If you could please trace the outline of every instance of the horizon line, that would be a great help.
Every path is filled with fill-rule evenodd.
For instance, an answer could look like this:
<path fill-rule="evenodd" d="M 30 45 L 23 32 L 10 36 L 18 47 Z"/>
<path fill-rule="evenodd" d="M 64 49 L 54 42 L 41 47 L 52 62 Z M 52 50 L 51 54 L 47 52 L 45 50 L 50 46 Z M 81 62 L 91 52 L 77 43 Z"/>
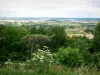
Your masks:
<path fill-rule="evenodd" d="M 100 18 L 100 17 L 0 17 L 1 18 Z"/>

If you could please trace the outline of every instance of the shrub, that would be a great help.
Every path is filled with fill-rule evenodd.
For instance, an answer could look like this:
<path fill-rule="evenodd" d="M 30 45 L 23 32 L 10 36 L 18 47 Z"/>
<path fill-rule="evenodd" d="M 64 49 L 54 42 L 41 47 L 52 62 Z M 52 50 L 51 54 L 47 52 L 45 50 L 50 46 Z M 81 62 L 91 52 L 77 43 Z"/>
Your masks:
<path fill-rule="evenodd" d="M 3 28 L 2 26 L 2 31 L 1 30 L 0 32 L 3 32 L 1 33 L 3 34 L 0 33 L 0 53 L 3 53 L 1 54 L 0 55 L 1 60 L 2 58 L 6 60 L 7 59 L 11 57 L 11 58 L 15 60 L 15 59 L 19 59 L 17 57 L 19 56 L 15 57 L 15 55 L 13 58 L 13 55 L 9 57 L 9 55 L 10 55 L 14 52 L 18 54 L 18 53 L 23 53 L 22 49 L 21 51 L 21 45 L 20 47 L 21 43 L 20 45 L 21 38 L 29 33 L 26 29 L 13 26 L 6 26 Z M 24 54 L 22 54 L 21 55 L 20 59 L 23 55 Z"/>
<path fill-rule="evenodd" d="M 92 41 L 92 39 L 88 39 L 88 38 L 84 36 L 85 37 L 80 37 L 82 36 L 78 37 L 74 36 L 74 37 L 67 39 L 69 40 L 68 45 L 69 46 L 72 48 L 79 48 L 80 55 L 81 54 L 84 58 L 84 65 L 88 65 L 92 64 L 93 60 L 93 58 L 91 54 L 89 49 L 90 49 Z"/>
<path fill-rule="evenodd" d="M 79 66 L 83 64 L 83 58 L 81 54 L 79 53 L 79 49 L 78 48 L 74 48 L 74 49 L 69 47 L 67 48 L 59 48 L 59 50 L 57 54 L 57 58 L 60 63 L 62 64 L 66 64 L 66 65 L 71 67 L 75 67 Z"/>
<path fill-rule="evenodd" d="M 94 35 L 92 49 L 93 47 L 93 52 L 100 52 L 100 23 L 98 23 L 95 27 L 94 31 Z"/>
<path fill-rule="evenodd" d="M 31 61 L 35 67 L 37 67 L 40 71 L 47 70 L 48 70 L 50 65 L 55 64 L 54 55 L 55 54 L 51 54 L 51 53 L 47 46 L 44 46 L 43 50 L 39 49 L 38 50 L 37 52 L 32 54 L 33 55 Z M 45 69 L 44 70 L 44 68 L 45 68 Z"/>
<path fill-rule="evenodd" d="M 100 70 L 100 52 L 96 52 L 94 53 L 93 54 L 93 61 L 95 62 L 93 62 L 95 67 L 99 70 Z"/>
<path fill-rule="evenodd" d="M 22 40 L 22 44 L 25 45 L 22 47 L 26 47 L 26 49 L 28 50 L 28 54 L 29 60 L 32 56 L 33 51 L 34 52 L 39 48 L 43 47 L 45 44 L 46 46 L 46 44 L 49 40 L 48 36 L 39 34 L 35 34 L 33 35 L 29 35 L 25 36 Z"/>
<path fill-rule="evenodd" d="M 52 35 L 49 37 L 51 37 L 51 41 L 49 46 L 50 46 L 51 49 L 52 47 L 53 52 L 57 52 L 59 48 L 59 47 L 67 45 L 66 44 L 67 40 L 67 36 L 65 30 L 66 29 L 62 26 L 57 26 L 53 28 L 52 29 Z"/>
<path fill-rule="evenodd" d="M 12 62 L 9 58 L 7 62 L 5 62 L 5 67 L 9 69 L 32 69 L 30 70 L 34 69 L 41 72 L 44 71 L 42 72 L 47 71 L 48 71 L 50 66 L 56 64 L 57 63 L 54 58 L 55 54 L 52 54 L 48 48 L 47 46 L 44 46 L 43 50 L 40 49 L 36 50 L 38 51 L 32 54 L 32 58 L 31 59 L 26 61 L 27 62 Z"/>

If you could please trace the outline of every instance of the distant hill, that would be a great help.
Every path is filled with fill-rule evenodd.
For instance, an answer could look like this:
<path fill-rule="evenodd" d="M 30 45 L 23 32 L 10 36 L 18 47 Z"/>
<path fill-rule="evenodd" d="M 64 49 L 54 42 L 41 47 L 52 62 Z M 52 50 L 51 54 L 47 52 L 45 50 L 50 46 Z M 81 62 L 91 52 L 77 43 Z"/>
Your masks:
<path fill-rule="evenodd" d="M 100 21 L 100 18 L 56 18 L 44 17 L 0 17 L 0 20 L 49 20 L 54 21 L 52 20 L 56 21 L 60 21 L 71 20 L 96 20 Z"/>

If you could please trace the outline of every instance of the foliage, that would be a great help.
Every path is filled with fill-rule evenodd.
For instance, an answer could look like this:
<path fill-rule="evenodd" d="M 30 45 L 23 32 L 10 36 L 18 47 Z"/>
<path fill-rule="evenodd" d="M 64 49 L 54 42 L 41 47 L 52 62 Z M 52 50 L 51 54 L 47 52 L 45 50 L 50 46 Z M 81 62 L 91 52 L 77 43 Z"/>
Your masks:
<path fill-rule="evenodd" d="M 78 37 L 74 36 L 74 37 L 68 39 L 68 46 L 72 47 L 73 48 L 79 48 L 81 52 L 88 51 L 88 50 L 90 46 L 91 40 L 84 36 L 85 37 L 80 37 L 82 36 Z"/>
<path fill-rule="evenodd" d="M 90 69 L 86 67 L 74 68 L 73 69 L 72 68 L 68 68 L 65 71 L 64 68 L 59 70 L 59 71 L 57 69 L 59 69 L 57 66 L 56 68 L 51 68 L 55 70 L 49 71 L 48 72 L 43 72 L 42 73 L 38 71 L 35 71 L 35 70 L 23 70 L 23 69 L 15 69 L 15 70 L 12 70 L 12 69 L 6 69 L 5 67 L 4 69 L 0 69 L 0 75 L 100 75 L 100 71 L 97 71 L 96 69 L 93 68 L 93 69 Z M 57 70 L 57 71 L 56 70 Z"/>
<path fill-rule="evenodd" d="M 48 43 L 48 47 L 50 47 L 53 52 L 56 52 L 59 48 L 60 46 L 64 46 L 66 43 L 67 39 L 65 29 L 63 26 L 55 26 L 51 27 L 47 26 L 35 26 L 30 29 L 31 34 L 39 34 L 48 35 L 49 36 L 51 40 L 49 44 Z"/>
<path fill-rule="evenodd" d="M 94 54 L 93 52 L 93 62 L 95 67 L 99 70 L 100 70 L 100 52 L 97 53 L 96 51 Z"/>
<path fill-rule="evenodd" d="M 33 56 L 31 60 L 32 64 L 36 67 L 39 69 L 37 70 L 43 71 L 45 67 L 45 70 L 48 70 L 49 69 L 49 65 L 50 66 L 53 64 L 55 64 L 54 55 L 55 54 L 51 54 L 51 53 L 47 46 L 44 46 L 43 50 L 39 49 L 38 50 L 37 52 L 32 54 Z"/>
<path fill-rule="evenodd" d="M 53 28 L 52 31 L 53 33 L 51 37 L 50 48 L 54 48 L 55 49 L 52 49 L 56 51 L 52 51 L 55 52 L 60 48 L 58 47 L 65 46 L 66 42 L 67 42 L 67 38 L 64 27 L 60 26 L 57 26 Z"/>
<path fill-rule="evenodd" d="M 84 65 L 88 65 L 92 64 L 93 60 L 93 58 L 92 53 L 91 55 L 89 48 L 90 50 L 91 42 L 92 40 L 85 37 L 86 36 L 82 37 L 81 36 L 79 37 L 74 36 L 74 37 L 68 39 L 68 45 L 72 48 L 79 48 L 80 55 L 81 54 L 84 58 Z"/>
<path fill-rule="evenodd" d="M 100 37 L 100 23 L 96 26 L 94 32 L 94 36 L 93 40 L 85 37 L 77 37 L 75 36 L 71 38 L 68 38 L 65 31 L 65 27 L 61 26 L 53 26 L 38 25 L 29 26 L 26 24 L 28 26 L 19 26 L 19 24 L 14 25 L 9 23 L 9 24 L 6 25 L 0 24 L 0 63 L 6 61 L 7 59 L 11 59 L 13 61 L 8 61 L 5 65 L 6 68 L 24 69 L 37 69 L 39 72 L 44 71 L 44 67 L 46 70 L 50 70 L 50 67 L 52 70 L 52 66 L 59 67 L 59 63 L 61 66 L 64 65 L 70 67 L 80 67 L 83 63 L 85 67 L 86 66 L 93 68 L 94 67 L 98 69 L 99 71 L 100 65 L 100 52 L 99 54 L 100 47 L 99 49 L 100 41 L 99 43 Z M 43 49 L 43 46 L 47 46 L 50 48 L 48 49 Z M 58 64 L 54 64 L 54 63 L 58 61 Z M 86 32 L 91 32 L 88 30 L 86 30 Z M 54 56 L 55 52 L 57 55 Z M 28 60 L 28 61 L 25 60 L 29 59 Z"/>
<path fill-rule="evenodd" d="M 79 53 L 79 49 L 75 48 L 74 49 L 69 47 L 67 48 L 59 48 L 59 50 L 57 54 L 57 57 L 60 63 L 61 61 L 62 64 L 66 64 L 66 65 L 71 67 L 76 66 L 76 67 L 82 65 L 83 63 L 83 58 L 81 54 Z"/>
<path fill-rule="evenodd" d="M 24 48 L 25 46 L 28 51 L 28 55 L 29 59 L 32 57 L 32 53 L 36 51 L 37 49 L 42 47 L 47 44 L 47 43 L 49 40 L 48 36 L 39 34 L 35 34 L 33 35 L 29 35 L 25 36 L 22 40 L 22 44 L 24 44 Z"/>
<path fill-rule="evenodd" d="M 0 69 L 0 75 L 78 75 L 76 73 L 70 70 L 68 70 L 64 72 L 63 70 L 59 71 L 55 71 L 57 72 L 53 71 L 43 72 L 42 73 L 38 71 L 30 70 L 17 70 L 19 69 L 15 70 L 4 69 Z"/>
<path fill-rule="evenodd" d="M 94 52 L 98 52 L 99 51 L 100 53 L 100 23 L 99 23 L 95 26 L 94 35 L 92 48 L 94 49 Z"/>
<path fill-rule="evenodd" d="M 85 29 L 84 31 L 87 33 L 92 33 L 93 35 L 93 29 Z"/>
<path fill-rule="evenodd" d="M 96 66 L 99 71 L 100 69 L 100 23 L 98 23 L 95 27 L 94 32 L 94 36 L 91 47 L 90 51 L 93 56 L 93 61 L 95 68 Z"/>
<path fill-rule="evenodd" d="M 2 31 L 2 35 L 0 37 L 1 38 L 0 43 L 0 53 L 3 53 L 1 54 L 0 54 L 0 58 L 2 59 L 6 59 L 11 58 L 8 56 L 12 54 L 11 53 L 15 52 L 16 53 L 20 53 L 19 55 L 21 54 L 22 50 L 21 52 L 21 46 L 20 48 L 21 44 L 20 46 L 20 41 L 22 37 L 29 33 L 26 29 L 12 26 L 4 26 L 6 27 L 1 30 Z M 12 55 L 11 60 L 12 58 L 15 59 L 22 58 L 19 56 L 20 57 L 16 56 L 18 57 L 13 57 Z M 23 54 L 22 53 L 22 55 L 23 55 Z M 1 61 L 2 61 L 3 60 L 1 60 Z"/>
<path fill-rule="evenodd" d="M 48 29 L 47 27 L 42 25 L 43 26 L 33 26 L 30 30 L 31 34 L 37 34 L 48 35 L 47 31 L 48 32 L 47 28 Z"/>

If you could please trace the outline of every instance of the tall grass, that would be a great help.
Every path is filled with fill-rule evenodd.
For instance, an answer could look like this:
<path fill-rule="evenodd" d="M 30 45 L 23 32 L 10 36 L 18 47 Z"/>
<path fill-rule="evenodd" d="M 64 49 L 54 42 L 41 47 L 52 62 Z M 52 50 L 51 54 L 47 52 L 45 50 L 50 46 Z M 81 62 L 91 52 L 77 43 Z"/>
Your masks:
<path fill-rule="evenodd" d="M 64 72 L 63 71 L 61 72 L 62 71 L 58 72 L 54 71 L 56 72 L 50 71 L 46 72 L 42 72 L 30 70 L 14 70 L 4 69 L 0 69 L 0 75 L 77 75 L 77 74 L 72 72 L 72 74 L 69 70 L 69 72 Z"/>
<path fill-rule="evenodd" d="M 82 68 L 84 69 L 80 68 L 76 68 L 72 69 L 70 68 L 65 69 L 55 70 L 53 69 L 49 71 L 41 72 L 33 70 L 29 70 L 17 69 L 16 70 L 10 69 L 0 69 L 0 75 L 100 75 L 100 72 L 94 69 L 88 69 Z"/>

